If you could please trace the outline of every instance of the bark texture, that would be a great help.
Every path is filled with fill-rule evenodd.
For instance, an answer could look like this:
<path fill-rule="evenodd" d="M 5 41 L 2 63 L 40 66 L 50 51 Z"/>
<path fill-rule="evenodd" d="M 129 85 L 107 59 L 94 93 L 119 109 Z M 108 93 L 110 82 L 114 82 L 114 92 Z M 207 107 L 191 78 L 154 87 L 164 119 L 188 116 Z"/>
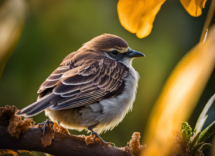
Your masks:
<path fill-rule="evenodd" d="M 110 155 L 117 156 L 128 156 L 137 155 L 141 152 L 144 147 L 138 143 L 140 138 L 139 133 L 133 133 L 132 143 L 130 147 L 126 146 L 127 147 L 120 148 L 114 147 L 110 145 L 103 145 L 101 141 L 97 139 L 93 142 L 93 136 L 83 136 L 85 135 L 80 136 L 70 135 L 68 131 L 62 127 L 55 123 L 54 126 L 54 130 L 50 127 L 47 128 L 45 135 L 43 135 L 42 129 L 34 124 L 33 120 L 25 118 L 23 121 L 20 117 L 15 115 L 16 110 L 17 111 L 16 107 L 5 106 L 5 107 L 0 108 L 0 153 L 6 149 L 19 151 L 20 150 L 34 151 L 38 151 L 51 154 L 57 156 L 67 156 L 71 155 L 82 156 L 100 156 L 98 155 L 107 156 L 112 156 Z"/>

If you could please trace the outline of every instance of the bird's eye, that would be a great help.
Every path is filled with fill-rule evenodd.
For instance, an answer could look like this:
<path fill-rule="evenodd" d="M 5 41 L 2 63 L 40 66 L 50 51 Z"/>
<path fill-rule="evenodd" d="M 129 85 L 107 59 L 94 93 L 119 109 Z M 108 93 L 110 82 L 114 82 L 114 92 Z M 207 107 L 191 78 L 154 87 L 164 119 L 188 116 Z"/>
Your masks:
<path fill-rule="evenodd" d="M 113 55 L 118 55 L 118 51 L 114 50 L 112 52 Z"/>

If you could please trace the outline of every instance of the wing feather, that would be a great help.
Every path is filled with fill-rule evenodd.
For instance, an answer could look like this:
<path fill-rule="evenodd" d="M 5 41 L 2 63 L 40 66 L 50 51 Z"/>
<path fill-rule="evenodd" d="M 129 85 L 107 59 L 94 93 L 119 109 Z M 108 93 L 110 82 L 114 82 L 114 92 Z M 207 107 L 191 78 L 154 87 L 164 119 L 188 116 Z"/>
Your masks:
<path fill-rule="evenodd" d="M 68 109 L 75 108 L 90 104 L 90 103 L 94 103 L 101 99 L 102 99 L 102 98 L 105 94 L 105 93 L 101 91 L 98 91 L 92 95 L 91 93 L 90 96 L 84 96 L 80 98 L 66 99 L 62 100 L 60 104 L 59 102 L 58 105 L 54 105 L 49 108 L 53 110 L 57 110 Z"/>
<path fill-rule="evenodd" d="M 59 67 L 51 73 L 51 75 L 46 79 L 47 80 L 43 82 L 39 89 L 37 93 L 41 94 L 43 92 L 48 88 L 52 88 L 52 87 L 56 86 L 56 85 L 61 78 L 64 73 L 70 69 L 70 67 L 68 66 L 61 66 Z"/>
<path fill-rule="evenodd" d="M 47 88 L 53 87 L 52 93 L 56 95 L 56 96 L 60 96 L 50 108 L 50 109 L 55 110 L 59 110 L 75 108 L 83 106 L 97 102 L 104 98 L 109 98 L 117 95 L 121 93 L 124 87 L 124 79 L 128 74 L 128 68 L 123 64 L 114 60 L 107 58 L 102 58 L 98 59 L 94 59 L 88 60 L 81 64 L 81 66 L 75 67 L 75 65 L 72 69 L 68 69 L 68 66 L 62 66 L 56 69 L 47 79 L 41 86 L 39 93 L 41 93 Z"/>

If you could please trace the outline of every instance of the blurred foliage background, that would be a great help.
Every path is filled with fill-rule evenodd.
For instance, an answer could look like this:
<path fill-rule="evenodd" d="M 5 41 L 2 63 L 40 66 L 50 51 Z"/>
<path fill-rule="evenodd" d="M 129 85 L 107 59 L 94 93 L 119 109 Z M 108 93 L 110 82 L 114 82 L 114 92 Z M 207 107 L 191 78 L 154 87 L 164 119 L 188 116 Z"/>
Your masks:
<path fill-rule="evenodd" d="M 160 93 L 165 82 L 172 70 L 180 59 L 194 46 L 198 43 L 200 37 L 210 3 L 210 0 L 208 0 L 201 16 L 197 18 L 191 17 L 184 9 L 178 0 L 169 0 L 164 3 L 155 19 L 153 26 L 152 33 L 147 37 L 143 39 L 139 39 L 133 34 L 127 31 L 120 25 L 117 13 L 117 1 L 84 0 L 80 1 L 76 0 L 69 1 L 63 0 L 60 1 L 56 0 L 27 0 L 26 5 L 27 11 L 23 31 L 19 40 L 12 54 L 7 63 L 0 81 L 0 107 L 7 105 L 14 105 L 20 109 L 34 102 L 37 97 L 37 91 L 40 85 L 59 64 L 66 55 L 73 51 L 76 51 L 84 43 L 96 36 L 105 33 L 110 33 L 120 36 L 128 42 L 130 47 L 145 54 L 147 58 L 138 58 L 133 61 L 133 65 L 140 75 L 139 87 L 133 109 L 116 128 L 101 135 L 104 140 L 113 142 L 118 146 L 125 146 L 130 139 L 132 133 L 136 131 L 143 133 L 145 128 L 147 119 L 154 104 Z M 207 101 L 215 93 L 215 70 L 211 76 L 203 93 L 189 121 L 191 127 L 194 127 L 198 117 Z M 209 117 L 205 125 L 207 126 L 215 120 L 215 103 L 209 111 Z M 34 117 L 37 124 L 45 121 L 46 117 L 43 112 Z M 84 132 L 79 132 L 71 130 L 71 134 L 87 134 Z M 213 148 L 211 148 L 204 153 L 207 156 Z M 33 155 L 44 155 L 41 152 Z M 215 16 L 211 22 L 215 24 Z M 1 6 L 5 1 L 0 1 Z M 211 138 L 208 142 L 213 142 Z M 19 154 L 24 156 L 29 154 Z"/>

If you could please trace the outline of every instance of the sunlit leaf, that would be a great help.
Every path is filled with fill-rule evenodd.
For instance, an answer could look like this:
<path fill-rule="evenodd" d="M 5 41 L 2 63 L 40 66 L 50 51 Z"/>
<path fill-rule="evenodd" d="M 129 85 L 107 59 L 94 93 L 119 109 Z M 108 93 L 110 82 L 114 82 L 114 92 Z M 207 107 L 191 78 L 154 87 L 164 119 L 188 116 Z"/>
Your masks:
<path fill-rule="evenodd" d="M 199 142 L 203 142 L 215 133 L 215 121 L 206 128 L 205 127 L 205 131 L 204 129 L 203 131 L 199 137 Z"/>
<path fill-rule="evenodd" d="M 119 18 L 121 24 L 124 28 L 132 33 L 136 33 L 137 37 L 142 38 L 148 36 L 152 30 L 153 24 L 155 17 L 160 9 L 162 4 L 167 0 L 119 0 L 117 7 L 118 14 Z"/>
<path fill-rule="evenodd" d="M 186 144 L 189 143 L 190 139 L 192 135 L 192 129 L 188 123 L 187 122 L 183 122 L 181 123 L 182 131 L 182 135 L 183 139 Z"/>
<path fill-rule="evenodd" d="M 201 133 L 202 132 L 198 132 L 198 134 L 197 132 L 195 136 L 193 136 L 192 142 L 191 140 L 191 145 L 190 146 L 192 147 L 196 145 L 194 144 L 196 144 Z"/>
<path fill-rule="evenodd" d="M 182 136 L 183 140 L 186 144 L 190 141 L 187 139 L 187 134 L 186 130 L 183 129 L 182 132 Z"/>
<path fill-rule="evenodd" d="M 9 58 L 12 52 L 12 51 L 16 44 L 21 34 L 23 27 L 24 20 L 25 16 L 25 5 L 26 1 L 22 0 L 6 0 L 2 2 L 1 1 L 0 12 L 0 44 L 1 42 L 0 51 L 0 79 L 7 61 Z"/>
<path fill-rule="evenodd" d="M 198 119 L 195 127 L 194 132 L 197 133 L 201 131 L 203 126 L 204 126 L 204 124 L 208 116 L 206 115 L 209 109 L 212 105 L 215 99 L 215 94 L 214 94 L 207 103 L 204 108 L 201 114 Z"/>
<path fill-rule="evenodd" d="M 201 15 L 202 13 L 202 8 L 206 7 L 205 6 L 205 4 L 207 0 L 180 0 L 181 3 L 187 12 L 192 16 L 197 17 Z"/>
<path fill-rule="evenodd" d="M 180 131 L 180 125 L 181 121 L 186 121 L 190 116 L 197 103 L 198 100 L 214 68 L 215 62 L 215 25 L 209 30 L 208 37 L 204 43 L 199 43 L 185 55 L 175 68 L 168 79 L 161 94 L 156 103 L 150 115 L 147 126 L 147 130 L 145 131 L 144 142 L 148 145 L 144 153 L 146 155 L 157 155 L 162 156 L 167 155 L 172 146 L 173 130 Z"/>

